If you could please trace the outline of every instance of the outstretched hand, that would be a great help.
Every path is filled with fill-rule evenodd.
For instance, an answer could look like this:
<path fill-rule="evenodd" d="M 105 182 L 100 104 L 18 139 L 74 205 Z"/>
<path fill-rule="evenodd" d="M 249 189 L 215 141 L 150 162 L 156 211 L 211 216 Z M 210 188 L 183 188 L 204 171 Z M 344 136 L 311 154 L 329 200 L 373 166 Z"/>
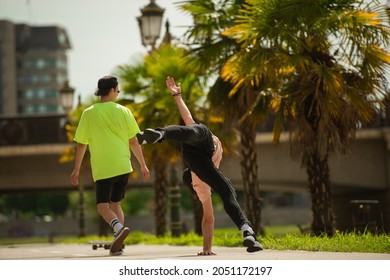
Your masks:
<path fill-rule="evenodd" d="M 181 93 L 181 87 L 179 82 L 177 85 L 176 85 L 173 77 L 168 76 L 166 80 L 166 83 L 167 87 L 170 91 L 172 95 L 177 95 Z"/>

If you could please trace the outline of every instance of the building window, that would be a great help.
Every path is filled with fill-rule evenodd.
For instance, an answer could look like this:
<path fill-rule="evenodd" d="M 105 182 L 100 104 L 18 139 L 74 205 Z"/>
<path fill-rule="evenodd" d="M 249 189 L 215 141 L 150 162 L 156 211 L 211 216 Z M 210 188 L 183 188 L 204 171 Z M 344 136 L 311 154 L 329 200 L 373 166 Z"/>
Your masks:
<path fill-rule="evenodd" d="M 37 97 L 40 99 L 44 99 L 46 96 L 46 90 L 41 88 L 42 89 L 38 89 L 37 93 Z"/>
<path fill-rule="evenodd" d="M 25 99 L 29 99 L 30 100 L 34 98 L 34 91 L 31 89 L 27 89 L 25 92 L 24 97 Z"/>
<path fill-rule="evenodd" d="M 47 105 L 43 104 L 40 104 L 38 107 L 38 112 L 40 113 L 44 113 L 48 112 L 48 108 Z"/>
<path fill-rule="evenodd" d="M 57 90 L 53 89 L 48 89 L 47 91 L 48 95 L 46 96 L 51 97 L 57 97 Z"/>
<path fill-rule="evenodd" d="M 37 82 L 38 81 L 38 77 L 36 75 L 32 74 L 27 74 L 24 76 L 22 76 L 18 79 L 20 83 L 25 84 L 33 84 Z"/>
<path fill-rule="evenodd" d="M 59 84 L 63 84 L 66 80 L 68 78 L 64 75 L 60 73 L 58 73 L 56 78 L 56 82 Z"/>
<path fill-rule="evenodd" d="M 35 106 L 32 104 L 27 104 L 26 106 L 25 104 L 24 111 L 26 113 L 34 113 L 35 111 Z"/>
<path fill-rule="evenodd" d="M 40 82 L 45 83 L 50 83 L 51 81 L 51 75 L 49 74 L 42 74 L 40 77 Z"/>
<path fill-rule="evenodd" d="M 34 62 L 30 59 L 26 60 L 25 60 L 23 64 L 24 68 L 32 68 L 34 64 Z"/>
<path fill-rule="evenodd" d="M 44 59 L 40 58 L 38 59 L 37 59 L 36 63 L 36 67 L 37 69 L 41 69 L 45 68 L 46 64 Z"/>
<path fill-rule="evenodd" d="M 66 36 L 63 32 L 59 32 L 58 35 L 58 39 L 61 44 L 65 44 L 66 42 Z"/>

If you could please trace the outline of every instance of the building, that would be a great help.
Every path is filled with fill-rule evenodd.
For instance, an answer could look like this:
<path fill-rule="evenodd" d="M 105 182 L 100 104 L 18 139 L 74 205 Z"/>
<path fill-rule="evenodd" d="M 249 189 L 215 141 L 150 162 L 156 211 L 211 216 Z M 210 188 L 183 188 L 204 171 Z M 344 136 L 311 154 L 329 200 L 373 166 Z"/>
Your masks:
<path fill-rule="evenodd" d="M 15 24 L 6 20 L 0 20 L 0 115 L 12 116 L 19 115 L 45 114 L 52 113 L 61 113 L 62 111 L 59 100 L 59 90 L 68 79 L 68 69 L 66 52 L 71 48 L 70 41 L 64 28 L 53 26 L 31 26 L 24 24 Z"/>

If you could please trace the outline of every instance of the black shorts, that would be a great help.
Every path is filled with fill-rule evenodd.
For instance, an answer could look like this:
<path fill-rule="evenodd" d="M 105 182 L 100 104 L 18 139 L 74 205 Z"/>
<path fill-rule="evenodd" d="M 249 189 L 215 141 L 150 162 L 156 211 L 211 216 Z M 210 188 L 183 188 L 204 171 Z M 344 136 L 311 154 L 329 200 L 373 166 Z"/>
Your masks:
<path fill-rule="evenodd" d="M 96 181 L 96 204 L 100 203 L 119 202 L 124 198 L 127 184 L 128 183 L 129 173 L 121 175 Z"/>

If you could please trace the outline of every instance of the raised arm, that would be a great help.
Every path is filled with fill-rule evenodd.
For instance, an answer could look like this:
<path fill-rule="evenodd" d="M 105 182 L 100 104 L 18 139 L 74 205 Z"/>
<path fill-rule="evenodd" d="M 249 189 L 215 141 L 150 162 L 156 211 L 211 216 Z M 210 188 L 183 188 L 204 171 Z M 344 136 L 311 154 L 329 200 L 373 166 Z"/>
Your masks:
<path fill-rule="evenodd" d="M 195 122 L 190 111 L 181 96 L 181 91 L 180 82 L 177 86 L 175 83 L 174 78 L 168 76 L 166 80 L 166 84 L 172 95 L 175 100 L 177 106 L 179 110 L 181 116 L 185 124 L 185 125 L 189 125 L 195 123 Z"/>

